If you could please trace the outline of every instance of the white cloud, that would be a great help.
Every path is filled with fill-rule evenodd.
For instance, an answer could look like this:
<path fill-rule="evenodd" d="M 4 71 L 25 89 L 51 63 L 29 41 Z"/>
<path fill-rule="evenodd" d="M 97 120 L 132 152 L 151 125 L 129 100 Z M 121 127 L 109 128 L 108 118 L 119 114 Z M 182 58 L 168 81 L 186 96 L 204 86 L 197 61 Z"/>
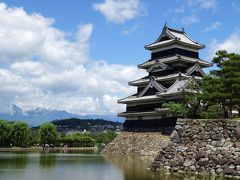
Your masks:
<path fill-rule="evenodd" d="M 218 5 L 219 5 L 218 0 L 182 0 L 184 1 L 179 1 L 180 5 L 176 7 L 175 12 L 180 13 L 185 13 L 187 10 L 189 13 L 189 9 L 196 11 L 202 9 L 206 10 L 210 10 L 215 11 L 217 9 Z"/>
<path fill-rule="evenodd" d="M 205 28 L 204 30 L 205 32 L 213 30 L 217 30 L 218 29 L 222 26 L 221 22 L 217 21 L 215 22 L 213 22 L 210 26 Z"/>
<path fill-rule="evenodd" d="M 185 16 L 180 19 L 180 21 L 183 25 L 188 26 L 196 22 L 198 22 L 198 19 L 196 15 L 192 14 L 191 16 Z"/>
<path fill-rule="evenodd" d="M 102 99 L 103 99 L 103 103 L 101 104 L 104 104 L 107 111 L 113 113 L 117 112 L 119 109 L 118 104 L 117 106 L 116 102 L 118 99 L 118 97 L 117 96 L 113 97 L 108 95 L 104 95 Z"/>
<path fill-rule="evenodd" d="M 25 62 L 26 58 L 30 58 L 34 55 L 36 56 L 40 56 L 41 60 L 45 61 L 50 62 L 56 65 L 67 65 L 72 66 L 77 63 L 82 62 L 87 58 L 87 54 L 84 50 L 88 44 L 87 42 L 91 34 L 92 29 L 94 25 L 90 24 L 80 26 L 78 33 L 81 34 L 77 36 L 76 42 L 73 43 L 67 40 L 66 42 L 65 33 L 57 29 L 52 26 L 54 21 L 53 19 L 44 17 L 39 14 L 34 13 L 32 14 L 28 14 L 21 8 L 8 8 L 5 4 L 1 3 L 0 10 L 0 21 L 1 25 L 0 30 L 0 61 L 10 63 L 16 60 L 20 61 L 21 60 Z"/>
<path fill-rule="evenodd" d="M 211 44 L 210 42 L 210 46 L 209 57 L 211 58 L 213 57 L 216 51 L 221 50 L 225 50 L 230 53 L 240 53 L 240 33 L 238 32 L 234 32 L 236 33 L 232 33 L 228 38 L 223 41 L 217 41 L 216 39 L 212 40 Z"/>
<path fill-rule="evenodd" d="M 9 104 L 16 104 L 26 109 L 37 107 L 41 107 L 55 109 L 63 109 L 71 112 L 78 113 L 105 114 L 121 112 L 125 106 L 117 105 L 117 99 L 121 98 L 135 92 L 135 88 L 129 88 L 127 82 L 144 75 L 134 66 L 126 65 L 110 64 L 105 61 L 94 61 L 89 59 L 90 43 L 89 41 L 93 30 L 93 24 L 81 24 L 75 34 L 75 40 L 68 40 L 67 33 L 58 29 L 53 27 L 54 20 L 35 13 L 29 15 L 23 8 L 13 8 L 7 7 L 4 3 L 0 3 L 0 66 L 0 110 Z"/>
<path fill-rule="evenodd" d="M 138 29 L 139 29 L 140 26 L 138 25 L 134 25 L 130 27 L 131 28 L 126 29 L 121 33 L 125 35 L 126 35 L 130 34 L 134 32 Z"/>
<path fill-rule="evenodd" d="M 97 3 L 93 4 L 93 6 L 94 10 L 98 11 L 102 14 L 103 14 L 107 21 L 112 22 L 118 24 L 124 23 L 126 21 L 133 19 L 138 16 L 140 16 L 146 14 L 146 12 L 142 4 L 139 0 L 105 0 L 105 1 L 101 3 Z"/>
<path fill-rule="evenodd" d="M 29 61 L 26 61 L 22 62 L 16 62 L 12 64 L 11 65 L 10 67 L 15 73 L 16 74 L 24 76 L 40 76 L 45 72 L 45 68 L 43 66 L 40 62 Z"/>
<path fill-rule="evenodd" d="M 218 6 L 218 0 L 198 0 L 199 3 L 201 7 L 205 8 L 203 9 L 211 10 L 215 10 Z"/>
<path fill-rule="evenodd" d="M 218 8 L 219 4 L 218 0 L 180 0 L 182 1 L 178 1 L 178 4 L 175 9 L 171 9 L 167 11 L 169 12 L 173 12 L 178 13 L 178 15 L 178 16 L 174 17 L 174 21 L 176 21 L 176 19 L 178 19 L 177 23 L 179 23 L 179 22 L 183 25 L 188 26 L 195 23 L 199 21 L 199 17 L 198 19 L 199 13 L 204 13 L 200 11 L 209 11 L 216 12 L 214 11 Z M 180 14 L 181 14 L 180 17 L 179 14 Z M 192 15 L 189 15 L 190 14 Z"/>

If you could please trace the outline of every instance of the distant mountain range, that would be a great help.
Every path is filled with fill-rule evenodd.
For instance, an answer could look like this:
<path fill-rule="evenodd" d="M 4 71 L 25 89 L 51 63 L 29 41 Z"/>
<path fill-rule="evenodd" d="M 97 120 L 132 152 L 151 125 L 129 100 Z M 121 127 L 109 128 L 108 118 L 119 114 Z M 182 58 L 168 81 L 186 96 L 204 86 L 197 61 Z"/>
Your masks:
<path fill-rule="evenodd" d="M 70 113 L 66 111 L 62 110 L 54 110 L 43 108 L 37 108 L 30 110 L 25 111 L 19 107 L 13 104 L 8 107 L 8 111 L 3 113 L 0 112 L 0 119 L 9 120 L 9 121 L 20 120 L 27 122 L 31 126 L 37 126 L 45 122 L 49 122 L 54 120 L 63 119 L 75 118 L 84 119 L 102 119 L 115 122 L 122 122 L 125 120 L 124 119 L 115 115 L 85 115 Z"/>

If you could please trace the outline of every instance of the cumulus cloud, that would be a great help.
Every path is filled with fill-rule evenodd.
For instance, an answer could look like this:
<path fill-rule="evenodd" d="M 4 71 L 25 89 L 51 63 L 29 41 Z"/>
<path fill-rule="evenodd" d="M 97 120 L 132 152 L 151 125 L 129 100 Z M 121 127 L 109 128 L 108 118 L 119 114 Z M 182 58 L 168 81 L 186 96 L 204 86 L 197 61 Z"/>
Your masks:
<path fill-rule="evenodd" d="M 139 0 L 105 0 L 104 2 L 100 3 L 94 3 L 93 6 L 94 10 L 99 11 L 105 17 L 107 21 L 112 22 L 118 24 L 124 23 L 125 21 L 133 19 L 138 16 L 144 15 L 146 12 L 142 4 Z"/>
<path fill-rule="evenodd" d="M 232 33 L 228 38 L 223 41 L 217 41 L 216 39 L 212 40 L 212 43 L 211 41 L 210 46 L 209 57 L 212 58 L 217 50 L 225 50 L 230 53 L 240 53 L 240 33 L 238 32 L 234 32 L 236 33 Z"/>
<path fill-rule="evenodd" d="M 117 99 L 132 94 L 135 89 L 128 87 L 127 82 L 142 76 L 143 74 L 134 66 L 129 65 L 125 66 L 117 64 L 110 64 L 105 61 L 93 60 L 89 60 L 90 46 L 90 39 L 94 27 L 92 23 L 80 25 L 75 34 L 75 40 L 68 40 L 67 33 L 58 29 L 53 27 L 54 19 L 44 17 L 38 13 L 29 14 L 23 8 L 7 7 L 4 3 L 0 3 L 0 66 L 0 110 L 9 104 L 15 104 L 26 109 L 41 107 L 55 109 L 62 109 L 73 113 L 108 114 L 116 113 L 122 111 L 124 107 L 117 104 Z"/>
<path fill-rule="evenodd" d="M 29 14 L 21 8 L 8 8 L 5 4 L 1 3 L 0 6 L 0 20 L 1 24 L 0 31 L 0 62 L 11 63 L 14 61 L 24 61 L 28 58 L 32 58 L 33 55 L 40 57 L 42 61 L 50 62 L 53 64 L 58 65 L 60 64 L 64 66 L 68 65 L 71 66 L 77 63 L 85 61 L 88 53 L 84 51 L 88 45 L 88 40 L 91 34 L 93 26 L 92 24 L 88 24 L 80 26 L 78 32 L 76 42 L 73 43 L 69 41 L 66 41 L 65 33 L 53 27 L 54 20 L 51 18 L 46 18 L 37 13 Z"/>
<path fill-rule="evenodd" d="M 215 22 L 214 22 L 209 26 L 204 29 L 205 32 L 212 31 L 210 30 L 215 30 L 219 29 L 222 25 L 221 22 L 217 21 Z"/>

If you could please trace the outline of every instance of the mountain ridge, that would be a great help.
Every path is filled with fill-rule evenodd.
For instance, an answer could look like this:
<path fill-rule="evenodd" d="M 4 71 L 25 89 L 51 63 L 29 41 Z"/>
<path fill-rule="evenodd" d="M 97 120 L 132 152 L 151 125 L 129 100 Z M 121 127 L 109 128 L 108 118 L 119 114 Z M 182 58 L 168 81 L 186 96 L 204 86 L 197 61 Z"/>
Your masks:
<path fill-rule="evenodd" d="M 37 126 L 43 123 L 61 119 L 77 118 L 82 119 L 102 119 L 115 122 L 123 122 L 124 119 L 115 115 L 103 115 L 91 114 L 87 115 L 77 114 L 71 113 L 64 110 L 57 110 L 53 109 L 41 108 L 40 107 L 28 110 L 24 110 L 18 106 L 14 104 L 8 106 L 8 111 L 4 112 L 0 112 L 0 119 L 2 119 L 10 121 L 21 120 L 28 123 L 31 126 Z"/>

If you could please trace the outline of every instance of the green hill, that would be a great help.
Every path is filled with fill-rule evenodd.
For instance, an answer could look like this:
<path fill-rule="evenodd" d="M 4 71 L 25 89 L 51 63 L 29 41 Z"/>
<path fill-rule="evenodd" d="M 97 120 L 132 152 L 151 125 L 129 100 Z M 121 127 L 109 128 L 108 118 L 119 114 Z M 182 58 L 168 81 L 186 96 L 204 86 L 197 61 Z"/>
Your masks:
<path fill-rule="evenodd" d="M 98 132 L 106 131 L 110 130 L 115 131 L 121 130 L 122 128 L 122 123 L 118 122 L 114 122 L 101 119 L 85 119 L 71 118 L 69 119 L 55 120 L 50 123 L 52 123 L 57 126 L 58 131 L 68 133 L 66 132 L 79 131 Z"/>

